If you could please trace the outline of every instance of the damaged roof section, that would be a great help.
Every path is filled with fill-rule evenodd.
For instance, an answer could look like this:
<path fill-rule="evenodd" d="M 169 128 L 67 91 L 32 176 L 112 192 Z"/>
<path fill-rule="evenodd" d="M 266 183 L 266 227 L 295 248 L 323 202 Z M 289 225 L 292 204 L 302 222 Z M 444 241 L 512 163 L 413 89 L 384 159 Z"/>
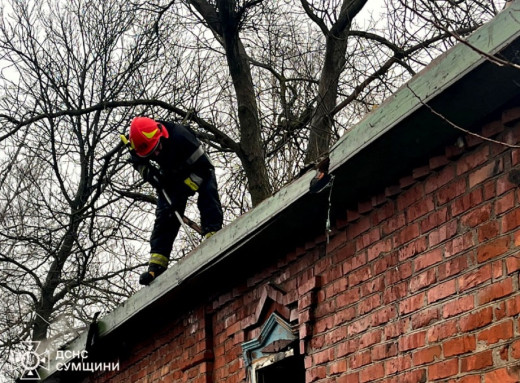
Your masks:
<path fill-rule="evenodd" d="M 92 347 L 110 348 L 113 337 L 124 337 L 124 333 L 141 328 L 139 322 L 157 309 L 187 299 L 186 291 L 203 297 L 211 291 L 212 283 L 223 284 L 230 283 L 229 264 L 235 269 L 261 267 L 262 263 L 304 242 L 305 238 L 314 238 L 325 234 L 326 221 L 330 216 L 334 220 L 342 217 L 349 205 L 395 181 L 402 174 L 423 161 L 439 148 L 452 141 L 461 133 L 453 125 L 470 130 L 475 123 L 520 95 L 520 70 L 511 66 L 499 66 L 484 56 L 499 54 L 505 59 L 520 63 L 520 25 L 517 17 L 520 7 L 520 1 L 514 3 L 467 39 L 467 43 L 460 43 L 436 60 L 372 113 L 368 115 L 330 150 L 330 171 L 334 176 L 334 188 L 317 194 L 309 194 L 309 185 L 316 172 L 308 172 L 204 242 L 150 285 L 142 289 L 98 322 L 98 334 Z M 86 349 L 88 335 L 86 331 L 67 346 L 67 350 L 78 352 Z M 41 376 L 49 381 L 59 381 L 60 372 L 54 359 L 49 371 L 41 370 Z M 329 209 L 329 191 L 331 202 Z"/>

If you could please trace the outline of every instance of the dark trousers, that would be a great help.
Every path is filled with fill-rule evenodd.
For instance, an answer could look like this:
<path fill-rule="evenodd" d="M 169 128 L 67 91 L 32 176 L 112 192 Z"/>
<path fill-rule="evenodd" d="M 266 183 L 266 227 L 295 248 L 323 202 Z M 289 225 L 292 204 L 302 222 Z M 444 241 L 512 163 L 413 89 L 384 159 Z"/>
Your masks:
<path fill-rule="evenodd" d="M 181 224 L 175 215 L 176 210 L 182 218 L 184 214 L 189 196 L 192 194 L 189 188 L 181 182 L 166 189 L 172 204 L 170 205 L 167 199 L 161 191 L 159 191 L 154 227 L 150 238 L 151 253 L 159 253 L 169 258 L 172 249 L 173 243 L 178 233 Z M 211 169 L 208 174 L 204 179 L 197 192 L 198 194 L 197 204 L 200 214 L 202 233 L 204 235 L 210 232 L 217 231 L 222 228 L 223 218 L 223 214 L 218 192 L 214 169 Z"/>

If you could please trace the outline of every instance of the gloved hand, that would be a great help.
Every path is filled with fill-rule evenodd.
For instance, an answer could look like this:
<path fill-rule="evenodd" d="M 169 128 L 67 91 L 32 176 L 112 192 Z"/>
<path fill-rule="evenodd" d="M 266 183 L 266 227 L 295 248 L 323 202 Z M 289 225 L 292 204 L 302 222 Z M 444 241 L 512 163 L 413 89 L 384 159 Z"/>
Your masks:
<path fill-rule="evenodd" d="M 153 187 L 157 189 L 161 188 L 161 175 L 159 169 L 149 163 L 149 161 L 143 159 L 135 155 L 131 155 L 129 161 L 132 165 L 141 175 L 144 181 L 150 183 Z"/>

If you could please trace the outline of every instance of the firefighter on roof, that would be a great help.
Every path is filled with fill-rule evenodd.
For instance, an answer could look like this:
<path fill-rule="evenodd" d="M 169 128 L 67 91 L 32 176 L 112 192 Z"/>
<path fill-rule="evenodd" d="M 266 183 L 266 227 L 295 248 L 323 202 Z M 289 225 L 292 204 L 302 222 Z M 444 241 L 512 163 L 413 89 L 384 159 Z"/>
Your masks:
<path fill-rule="evenodd" d="M 183 215 L 186 207 L 188 198 L 198 192 L 197 206 L 200 212 L 202 233 L 206 238 L 222 228 L 223 215 L 217 188 L 214 167 L 194 133 L 189 127 L 169 122 L 157 121 L 147 117 L 137 117 L 132 120 L 130 127 L 129 139 L 132 150 L 131 162 L 134 168 L 139 171 L 144 180 L 148 182 L 158 190 L 158 198 L 155 221 L 150 240 L 151 253 L 147 272 L 141 274 L 140 284 L 147 285 L 167 269 L 172 246 L 180 227 L 180 223 L 175 214 Z"/>

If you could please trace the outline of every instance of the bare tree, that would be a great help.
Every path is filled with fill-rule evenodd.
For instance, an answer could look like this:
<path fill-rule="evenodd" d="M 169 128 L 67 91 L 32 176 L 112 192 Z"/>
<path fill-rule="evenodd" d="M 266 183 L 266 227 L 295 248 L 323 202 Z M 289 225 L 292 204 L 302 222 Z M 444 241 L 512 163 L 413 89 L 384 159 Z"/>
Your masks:
<path fill-rule="evenodd" d="M 0 318 L 0 345 L 3 359 L 8 357 L 12 346 L 23 340 L 42 340 L 62 342 L 77 334 L 78 329 L 87 324 L 94 311 L 108 311 L 136 290 L 132 275 L 135 268 L 144 263 L 145 253 L 141 245 L 147 241 L 147 231 L 139 215 L 149 216 L 152 206 L 141 204 L 140 210 L 135 207 L 136 203 L 121 196 L 116 187 L 119 179 L 127 190 L 134 182 L 130 173 L 122 174 L 121 153 L 112 151 L 117 133 L 135 111 L 97 108 L 90 113 L 78 112 L 102 100 L 128 97 L 136 92 L 135 85 L 144 78 L 139 70 L 157 57 L 156 36 L 137 26 L 150 20 L 139 20 L 126 3 L 117 1 L 84 2 L 79 0 L 67 2 L 12 2 L 12 10 L 5 9 L 0 27 L 0 53 L 7 64 L 2 73 L 2 92 L 0 102 L 3 118 L 9 122 L 1 128 L 3 164 L 0 171 L 0 295 L 10 302 Z M 145 92 L 154 87 L 139 84 L 139 91 Z"/>
<path fill-rule="evenodd" d="M 134 291 L 135 285 L 130 281 L 133 270 L 145 261 L 146 245 L 153 216 L 153 191 L 139 180 L 125 161 L 123 151 L 113 150 L 132 116 L 139 114 L 191 123 L 216 162 L 228 221 L 255 206 L 300 173 L 301 167 L 326 155 L 330 145 L 366 114 L 441 52 L 498 12 L 503 1 L 418 1 L 386 0 L 385 6 L 368 10 L 375 0 L 168 0 L 123 2 L 115 0 L 46 0 L 35 2 L 14 1 L 4 7 L 0 27 L 0 152 L 4 160 L 0 168 L 0 293 L 8 304 L 0 314 L 0 345 L 6 349 L 22 339 L 52 339 L 85 325 L 94 310 L 109 309 Z M 183 256 L 183 246 L 178 246 L 179 257 Z"/>

